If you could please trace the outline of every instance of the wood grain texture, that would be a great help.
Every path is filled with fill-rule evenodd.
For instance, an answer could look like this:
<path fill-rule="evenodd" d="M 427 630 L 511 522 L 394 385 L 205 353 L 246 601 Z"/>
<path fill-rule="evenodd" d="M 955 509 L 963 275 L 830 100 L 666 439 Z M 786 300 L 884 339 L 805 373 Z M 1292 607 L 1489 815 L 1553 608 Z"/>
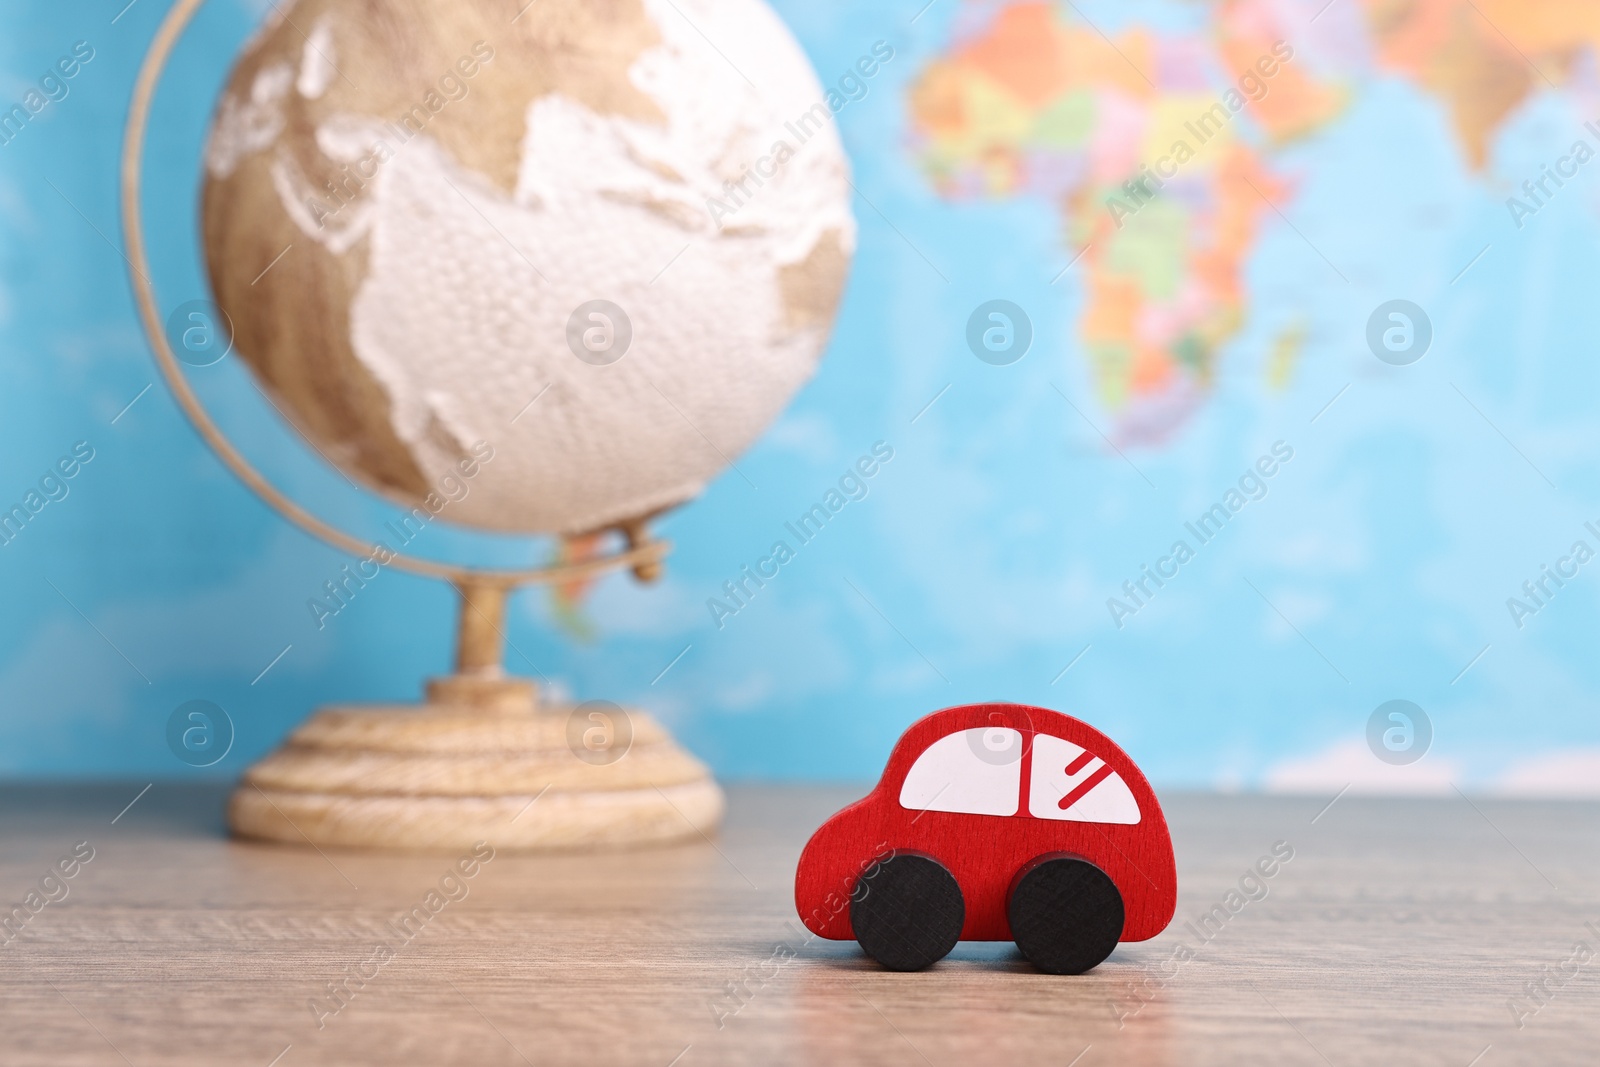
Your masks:
<path fill-rule="evenodd" d="M 697 837 L 714 829 L 724 810 L 724 797 L 705 766 L 688 754 L 648 715 L 609 704 L 535 707 L 529 698 L 520 710 L 447 705 L 324 708 L 293 733 L 283 747 L 249 768 L 228 806 L 229 823 L 239 835 L 286 843 L 400 849 L 465 847 L 491 836 L 503 848 L 529 849 L 627 846 Z M 599 734 L 599 748 L 586 748 L 586 739 Z"/>
<path fill-rule="evenodd" d="M 157 784 L 117 817 L 146 783 L 117 786 L 13 786 L 0 790 L 0 903 L 16 906 L 79 841 L 96 852 L 65 884 L 69 895 L 29 916 L 0 951 L 0 1062 L 10 1065 L 253 1065 L 450 1065 L 955 1064 L 1013 1062 L 1076 1065 L 1439 1065 L 1489 1067 L 1593 1064 L 1600 1039 L 1600 960 L 1561 985 L 1549 980 L 1600 921 L 1600 804 L 1441 799 L 1297 799 L 1162 794 L 1175 845 L 1181 889 L 1176 921 L 1157 939 L 1120 947 L 1088 976 L 1042 976 L 1006 945 L 963 944 L 928 972 L 892 975 L 866 960 L 855 945 L 808 938 L 795 919 L 791 892 L 797 855 L 813 827 L 866 789 L 732 789 L 729 819 L 715 839 L 628 853 L 525 855 L 503 852 L 475 866 L 466 851 L 399 855 L 230 841 L 222 824 L 224 789 Z M 1278 840 L 1294 848 L 1236 914 L 1225 903 Z M 319 1029 L 309 1003 L 339 979 L 365 982 Z M 1543 978 L 1545 1003 L 1517 1029 L 1507 1003 Z"/>

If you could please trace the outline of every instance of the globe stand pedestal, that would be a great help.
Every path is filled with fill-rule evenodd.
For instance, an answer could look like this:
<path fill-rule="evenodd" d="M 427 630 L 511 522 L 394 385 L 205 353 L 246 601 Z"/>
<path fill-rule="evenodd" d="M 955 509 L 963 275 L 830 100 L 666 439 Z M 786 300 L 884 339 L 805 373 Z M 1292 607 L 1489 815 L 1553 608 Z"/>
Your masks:
<path fill-rule="evenodd" d="M 283 747 L 247 770 L 228 807 L 229 825 L 238 836 L 293 843 L 399 849 L 458 849 L 485 840 L 496 848 L 543 849 L 620 847 L 695 838 L 716 828 L 724 809 L 724 797 L 705 766 L 684 751 L 652 717 L 612 705 L 554 706 L 540 702 L 534 682 L 505 675 L 500 664 L 508 583 L 490 580 L 458 580 L 462 601 L 456 674 L 429 680 L 422 705 L 364 705 L 323 707 L 291 735 Z M 643 563 L 634 572 L 647 579 L 660 563 Z"/>

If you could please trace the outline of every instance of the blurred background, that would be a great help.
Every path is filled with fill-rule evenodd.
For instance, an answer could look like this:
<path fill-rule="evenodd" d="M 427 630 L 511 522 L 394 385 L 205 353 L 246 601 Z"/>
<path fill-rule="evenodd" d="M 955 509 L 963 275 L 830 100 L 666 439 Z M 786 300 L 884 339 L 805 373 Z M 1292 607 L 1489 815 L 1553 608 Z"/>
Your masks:
<path fill-rule="evenodd" d="M 938 707 L 993 698 L 1043 704 L 1087 719 L 1121 742 L 1159 786 L 1320 791 L 1600 793 L 1599 474 L 1596 253 L 1600 246 L 1600 7 L 1496 0 L 1244 0 L 1160 2 L 775 2 L 815 66 L 852 164 L 859 245 L 832 343 L 815 377 L 771 431 L 704 493 L 660 524 L 676 547 L 663 582 L 643 587 L 618 574 L 582 590 L 524 592 L 514 602 L 507 665 L 571 696 L 647 707 L 726 780 L 871 779 L 905 726 Z M 321 625 L 308 604 L 349 560 L 280 521 L 227 473 L 182 417 L 158 375 L 133 311 L 117 200 L 120 142 L 134 75 L 166 6 L 162 0 L 92 2 L 8 11 L 0 65 L 0 146 L 0 510 L 26 510 L 0 537 L 0 772 L 13 777 L 230 777 L 270 749 L 320 703 L 416 700 L 423 678 L 448 670 L 456 616 L 452 590 L 390 569 Z M 273 5 L 262 0 L 212 0 L 177 50 L 156 107 L 144 176 L 153 271 L 164 309 L 207 296 L 196 221 L 204 134 L 233 57 Z M 350 485 L 282 422 L 235 359 L 188 371 L 217 420 L 271 478 L 316 513 L 370 538 L 399 511 Z M 168 749 L 167 717 L 191 699 L 220 704 L 237 732 L 225 759 L 195 770 Z M 436 528 L 416 550 L 439 559 L 502 564 L 544 562 L 553 545 Z M 804 545 L 786 531 L 874 448 L 893 457 Z M 782 539 L 795 556 L 742 605 L 723 589 Z M 1402 720 L 1375 709 L 1408 700 Z"/>

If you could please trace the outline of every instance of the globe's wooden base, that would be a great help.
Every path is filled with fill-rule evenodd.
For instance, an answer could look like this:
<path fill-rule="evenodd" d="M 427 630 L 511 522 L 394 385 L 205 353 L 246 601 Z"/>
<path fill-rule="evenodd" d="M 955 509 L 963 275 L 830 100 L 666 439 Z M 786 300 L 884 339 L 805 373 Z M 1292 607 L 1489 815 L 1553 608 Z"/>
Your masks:
<path fill-rule="evenodd" d="M 450 686 L 430 690 L 431 703 L 418 706 L 356 706 L 323 708 L 291 735 L 285 746 L 248 770 L 229 804 L 229 824 L 239 836 L 292 843 L 398 849 L 464 848 L 485 840 L 498 849 L 552 849 L 620 847 L 695 838 L 716 828 L 724 809 L 724 797 L 705 766 L 688 754 L 650 716 L 609 706 L 535 708 L 530 686 L 524 699 L 446 703 Z"/>

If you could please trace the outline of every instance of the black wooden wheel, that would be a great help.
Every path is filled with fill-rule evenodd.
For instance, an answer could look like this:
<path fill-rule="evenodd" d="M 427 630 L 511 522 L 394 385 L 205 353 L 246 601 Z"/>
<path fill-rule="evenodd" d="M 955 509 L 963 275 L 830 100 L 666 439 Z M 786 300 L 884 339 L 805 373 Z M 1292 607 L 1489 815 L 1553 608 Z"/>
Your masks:
<path fill-rule="evenodd" d="M 852 927 L 858 943 L 869 956 L 891 970 L 910 971 L 922 970 L 946 956 L 958 941 L 966 917 L 961 889 L 951 872 L 936 860 L 916 854 L 894 854 L 864 871 L 852 894 L 850 913 Z"/>
<path fill-rule="evenodd" d="M 1050 974 L 1082 974 L 1105 960 L 1117 945 L 1124 926 L 1125 914 L 1122 896 L 1109 876 L 1094 864 L 1078 857 L 1045 857 L 1030 864 L 1015 883 L 1008 902 L 1008 918 L 1014 940 L 1025 957 L 1039 969 Z"/>

